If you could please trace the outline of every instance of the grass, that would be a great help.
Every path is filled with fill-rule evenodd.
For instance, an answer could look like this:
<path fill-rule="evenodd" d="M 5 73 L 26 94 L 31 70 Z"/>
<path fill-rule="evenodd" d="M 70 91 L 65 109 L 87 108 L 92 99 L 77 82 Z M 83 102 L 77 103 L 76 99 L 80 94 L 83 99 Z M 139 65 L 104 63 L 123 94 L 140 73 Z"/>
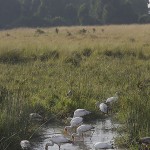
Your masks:
<path fill-rule="evenodd" d="M 60 27 L 57 35 L 54 28 L 45 28 L 39 29 L 23 28 L 0 31 L 0 113 L 0 149 L 20 149 L 18 144 L 21 139 L 29 139 L 35 128 L 36 124 L 30 124 L 28 115 L 32 112 L 36 112 L 42 115 L 47 119 L 55 115 L 57 119 L 62 119 L 67 116 L 71 116 L 74 110 L 78 108 L 85 108 L 93 112 L 91 117 L 103 116 L 95 108 L 95 101 L 102 101 L 111 96 L 117 91 L 121 93 L 118 105 L 115 109 L 117 119 L 124 124 L 124 132 L 126 136 L 126 143 L 118 140 L 122 145 L 128 143 L 129 149 L 135 149 L 134 144 L 135 138 L 143 136 L 149 136 L 150 128 L 150 114 L 149 112 L 150 104 L 149 100 L 150 96 L 150 62 L 149 25 L 112 25 L 110 26 L 95 26 L 95 32 L 93 32 L 93 27 Z M 73 96 L 67 98 L 67 91 L 73 90 Z M 84 28 L 87 32 L 81 34 Z"/>

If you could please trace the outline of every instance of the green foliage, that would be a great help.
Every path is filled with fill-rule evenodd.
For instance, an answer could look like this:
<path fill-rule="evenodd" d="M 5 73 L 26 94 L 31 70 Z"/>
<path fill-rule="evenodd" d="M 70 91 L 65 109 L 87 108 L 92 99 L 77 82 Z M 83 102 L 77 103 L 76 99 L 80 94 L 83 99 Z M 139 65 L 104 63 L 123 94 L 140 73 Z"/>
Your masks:
<path fill-rule="evenodd" d="M 143 24 L 150 23 L 150 16 L 147 14 L 140 16 L 138 22 Z"/>
<path fill-rule="evenodd" d="M 80 23 L 82 25 L 84 25 L 88 23 L 89 14 L 89 10 L 86 4 L 85 3 L 81 5 L 78 11 L 79 24 Z"/>
<path fill-rule="evenodd" d="M 75 1 L 71 0 L 70 1 L 62 0 L 14 0 L 13 2 L 10 0 L 0 0 L 0 28 L 7 28 L 19 26 L 28 26 L 32 27 L 47 26 L 71 25 L 89 25 L 106 24 L 138 23 L 138 18 L 148 13 L 147 0 L 79 0 Z"/>

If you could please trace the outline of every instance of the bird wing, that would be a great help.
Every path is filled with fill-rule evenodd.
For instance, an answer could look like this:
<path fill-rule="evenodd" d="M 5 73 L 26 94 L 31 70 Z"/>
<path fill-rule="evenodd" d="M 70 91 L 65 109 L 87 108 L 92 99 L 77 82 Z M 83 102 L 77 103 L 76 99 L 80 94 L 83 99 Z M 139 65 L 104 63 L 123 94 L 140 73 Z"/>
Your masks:
<path fill-rule="evenodd" d="M 77 130 L 78 133 L 83 132 L 89 131 L 90 130 L 95 128 L 91 125 L 82 125 L 78 127 Z"/>
<path fill-rule="evenodd" d="M 77 109 L 74 113 L 74 117 L 80 117 L 91 113 L 91 112 L 84 109 Z"/>
<path fill-rule="evenodd" d="M 98 149 L 107 149 L 112 148 L 112 145 L 110 143 L 104 142 L 99 142 L 95 144 L 94 143 L 94 147 Z"/>
<path fill-rule="evenodd" d="M 106 103 L 110 103 L 110 102 L 114 101 L 114 97 L 109 97 L 111 98 L 107 98 Z"/>
<path fill-rule="evenodd" d="M 107 105 L 103 103 L 101 103 L 100 106 L 100 110 L 105 113 L 107 113 L 107 109 L 108 109 Z"/>
<path fill-rule="evenodd" d="M 51 139 L 51 141 L 58 144 L 61 143 L 65 143 L 69 142 L 69 139 L 68 139 L 62 135 L 57 135 L 59 136 L 53 136 Z"/>
<path fill-rule="evenodd" d="M 24 140 L 20 142 L 21 147 L 24 148 L 29 148 L 30 146 L 30 142 L 26 140 Z"/>
<path fill-rule="evenodd" d="M 70 123 L 72 127 L 73 126 L 76 126 L 82 123 L 83 122 L 83 118 L 81 117 L 76 117 L 72 119 Z"/>

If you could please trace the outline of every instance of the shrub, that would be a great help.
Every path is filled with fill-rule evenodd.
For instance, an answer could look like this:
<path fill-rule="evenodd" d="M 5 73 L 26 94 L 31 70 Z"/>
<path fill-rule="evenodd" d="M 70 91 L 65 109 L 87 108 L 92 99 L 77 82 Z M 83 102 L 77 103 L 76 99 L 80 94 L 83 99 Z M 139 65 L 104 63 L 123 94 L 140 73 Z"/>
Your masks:
<path fill-rule="evenodd" d="M 105 52 L 104 50 L 104 55 L 111 57 L 118 58 L 122 58 L 123 57 L 123 53 L 119 50 L 114 51 L 106 50 Z"/>
<path fill-rule="evenodd" d="M 89 57 L 92 53 L 92 50 L 89 48 L 85 48 L 82 52 L 83 56 Z"/>
<path fill-rule="evenodd" d="M 37 34 L 44 34 L 46 32 L 42 31 L 44 30 L 38 29 L 34 32 Z"/>
<path fill-rule="evenodd" d="M 75 51 L 76 52 L 73 52 L 71 57 L 65 59 L 66 64 L 67 63 L 71 63 L 70 64 L 75 66 L 76 67 L 80 66 L 80 63 L 82 60 L 81 54 Z"/>
<path fill-rule="evenodd" d="M 5 51 L 0 54 L 0 62 L 5 63 L 12 63 L 13 64 L 23 62 L 25 61 L 25 59 L 22 55 L 20 51 L 16 50 L 12 50 L 10 51 Z"/>
<path fill-rule="evenodd" d="M 55 49 L 54 51 L 48 51 L 44 53 L 40 56 L 40 60 L 43 61 L 48 61 L 50 59 L 58 59 L 59 57 L 59 51 L 58 53 Z"/>

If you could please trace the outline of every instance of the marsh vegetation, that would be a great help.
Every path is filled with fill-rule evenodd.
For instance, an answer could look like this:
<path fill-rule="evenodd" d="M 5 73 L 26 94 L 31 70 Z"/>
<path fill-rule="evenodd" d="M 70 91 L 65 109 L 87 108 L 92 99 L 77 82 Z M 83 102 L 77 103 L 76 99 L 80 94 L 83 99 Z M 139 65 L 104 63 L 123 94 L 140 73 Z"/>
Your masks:
<path fill-rule="evenodd" d="M 149 136 L 150 130 L 150 54 L 150 34 L 149 25 L 111 25 L 113 26 L 77 27 L 60 27 L 57 34 L 55 28 L 42 28 L 38 29 L 24 28 L 0 31 L 0 119 L 0 149 L 20 149 L 19 143 L 23 139 L 29 139 L 35 130 L 40 124 L 30 122 L 29 117 L 29 113 L 38 113 L 50 122 L 63 119 L 72 115 L 74 110 L 78 108 L 83 108 L 92 111 L 91 119 L 104 116 L 95 107 L 96 101 L 102 101 L 111 96 L 116 92 L 120 92 L 119 100 L 113 110 L 113 115 L 115 112 L 115 118 L 119 120 L 125 126 L 121 129 L 124 133 L 124 138 L 118 139 L 118 143 L 126 146 L 135 149 L 135 139 L 138 137 Z M 69 90 L 73 91 L 72 96 L 66 96 Z M 93 33 L 93 28 L 95 29 Z M 85 32 L 80 32 L 84 30 Z"/>

